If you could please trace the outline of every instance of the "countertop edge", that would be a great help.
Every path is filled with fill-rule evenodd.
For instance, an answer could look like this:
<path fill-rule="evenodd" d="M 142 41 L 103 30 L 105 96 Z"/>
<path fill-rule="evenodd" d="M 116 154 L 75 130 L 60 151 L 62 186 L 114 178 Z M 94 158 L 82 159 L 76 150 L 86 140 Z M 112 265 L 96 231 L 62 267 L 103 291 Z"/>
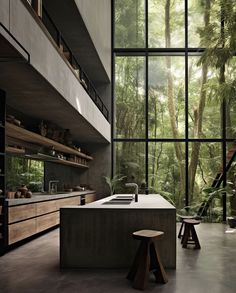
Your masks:
<path fill-rule="evenodd" d="M 6 199 L 7 202 L 9 207 L 14 206 L 22 205 L 40 202 L 50 201 L 55 200 L 72 197 L 86 195 L 86 194 L 95 193 L 95 191 L 93 190 L 86 190 L 84 191 L 76 191 L 69 193 L 62 194 L 44 195 L 34 195 L 33 197 L 29 198 L 10 199 Z"/>
<path fill-rule="evenodd" d="M 65 209 L 77 209 L 82 210 L 80 209 L 89 210 L 128 210 L 167 210 L 176 212 L 176 208 L 160 195 L 159 194 L 141 195 L 140 193 L 139 198 L 139 202 L 135 204 L 134 200 L 129 204 L 125 205 L 119 204 L 103 205 L 103 203 L 117 196 L 118 195 L 109 196 L 83 206 L 76 206 L 66 205 L 62 208 Z"/>

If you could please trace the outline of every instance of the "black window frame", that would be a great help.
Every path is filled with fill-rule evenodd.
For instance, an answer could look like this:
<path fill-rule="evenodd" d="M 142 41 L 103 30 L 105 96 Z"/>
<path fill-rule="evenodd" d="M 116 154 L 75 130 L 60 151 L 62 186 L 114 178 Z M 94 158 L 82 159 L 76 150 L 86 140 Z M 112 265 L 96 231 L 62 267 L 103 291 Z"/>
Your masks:
<path fill-rule="evenodd" d="M 112 34 L 112 107 L 111 112 L 112 116 L 111 123 L 111 132 L 112 150 L 111 154 L 112 160 L 111 166 L 112 170 L 112 176 L 113 176 L 115 169 L 114 159 L 115 153 L 114 147 L 116 142 L 145 142 L 145 166 L 146 194 L 148 194 L 148 154 L 149 156 L 148 148 L 149 142 L 185 142 L 185 166 L 188 166 L 189 160 L 189 143 L 194 142 L 217 142 L 221 143 L 222 158 L 223 176 L 222 186 L 225 187 L 227 183 L 227 173 L 226 168 L 227 160 L 226 156 L 227 152 L 227 143 L 231 142 L 235 142 L 235 139 L 226 137 L 226 101 L 222 102 L 221 111 L 222 109 L 221 115 L 222 131 L 221 138 L 209 138 L 205 139 L 189 138 L 188 129 L 189 124 L 188 121 L 188 108 L 189 104 L 188 97 L 189 94 L 188 89 L 188 56 L 199 55 L 206 50 L 203 48 L 188 48 L 188 0 L 184 0 L 185 42 L 185 48 L 148 48 L 148 0 L 145 0 L 145 48 L 115 48 L 115 0 L 111 0 Z M 148 63 L 150 54 L 157 54 L 162 56 L 180 54 L 184 56 L 185 60 L 185 138 L 181 139 L 163 138 L 148 138 L 148 79 L 149 67 Z M 115 119 L 115 95 L 114 91 L 115 87 L 115 56 L 145 56 L 145 128 L 146 126 L 145 134 L 145 138 L 140 139 L 138 138 L 116 138 L 114 135 Z M 187 207 L 189 204 L 189 198 L 188 189 L 189 185 L 188 168 L 185 168 L 185 203 Z M 222 203 L 223 213 L 222 220 L 226 222 L 227 210 L 227 205 L 226 194 L 225 191 L 222 195 Z M 224 22 L 221 20 L 221 30 L 224 26 Z"/>

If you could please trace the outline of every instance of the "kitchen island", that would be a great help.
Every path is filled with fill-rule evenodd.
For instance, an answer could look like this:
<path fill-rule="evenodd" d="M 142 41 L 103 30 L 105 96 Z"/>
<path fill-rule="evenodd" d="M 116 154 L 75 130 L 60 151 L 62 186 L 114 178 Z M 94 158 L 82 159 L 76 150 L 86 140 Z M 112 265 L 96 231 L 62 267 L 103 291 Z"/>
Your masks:
<path fill-rule="evenodd" d="M 150 229 L 163 231 L 164 235 L 158 243 L 159 250 L 162 261 L 165 268 L 176 269 L 176 208 L 158 194 L 140 195 L 138 202 L 132 201 L 128 203 L 119 202 L 115 203 L 108 203 L 111 199 L 124 196 L 126 197 L 131 195 L 125 195 L 114 195 L 97 201 L 84 206 L 66 206 L 60 209 L 60 264 L 61 268 L 119 268 L 130 267 L 138 246 L 139 241 L 132 239 L 132 233 L 137 230 Z"/>

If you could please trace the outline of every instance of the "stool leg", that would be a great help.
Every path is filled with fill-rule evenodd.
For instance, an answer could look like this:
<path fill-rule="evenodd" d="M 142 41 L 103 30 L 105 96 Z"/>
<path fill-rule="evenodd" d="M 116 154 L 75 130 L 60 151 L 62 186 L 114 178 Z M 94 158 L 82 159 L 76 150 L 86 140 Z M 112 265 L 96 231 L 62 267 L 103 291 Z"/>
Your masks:
<path fill-rule="evenodd" d="M 184 227 L 184 222 L 182 221 L 180 229 L 178 234 L 178 238 L 181 239 L 182 235 L 183 225 Z"/>
<path fill-rule="evenodd" d="M 186 223 L 185 222 L 185 227 L 184 234 L 182 240 L 182 246 L 183 248 L 187 248 L 188 240 L 190 236 L 190 228 L 188 224 Z"/>
<path fill-rule="evenodd" d="M 141 290 L 144 290 L 147 284 L 148 279 L 149 275 L 150 261 L 150 256 L 149 251 L 150 241 L 147 241 L 145 240 L 141 242 L 143 243 L 142 248 L 141 255 L 140 255 L 138 267 L 135 275 L 133 284 L 133 288 Z"/>
<path fill-rule="evenodd" d="M 138 249 L 133 262 L 130 270 L 126 278 L 132 281 L 133 280 L 134 280 L 135 275 L 137 271 L 139 263 L 140 263 L 140 259 L 144 249 L 145 249 L 143 241 L 141 241 L 139 245 Z"/>
<path fill-rule="evenodd" d="M 165 271 L 161 261 L 157 247 L 155 243 L 153 241 L 150 245 L 150 257 L 151 259 L 150 264 L 151 262 L 150 269 L 155 269 L 153 272 L 157 283 L 167 283 L 168 281 L 168 279 Z"/>
<path fill-rule="evenodd" d="M 186 235 L 187 229 L 186 231 L 187 228 L 185 223 L 183 223 L 183 228 L 184 230 L 183 235 L 181 239 L 181 244 L 183 244 L 184 238 L 185 233 Z"/>
<path fill-rule="evenodd" d="M 191 225 L 191 230 L 192 238 L 195 243 L 195 249 L 201 249 L 201 248 L 198 238 L 194 225 Z"/>

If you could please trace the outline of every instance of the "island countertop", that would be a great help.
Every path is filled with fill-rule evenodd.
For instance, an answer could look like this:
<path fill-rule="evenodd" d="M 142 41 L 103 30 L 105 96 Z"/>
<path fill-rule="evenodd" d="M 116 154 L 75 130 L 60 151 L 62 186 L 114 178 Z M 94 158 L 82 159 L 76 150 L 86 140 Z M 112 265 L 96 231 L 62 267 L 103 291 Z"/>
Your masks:
<path fill-rule="evenodd" d="M 71 208 L 75 209 L 79 208 L 86 209 L 166 209 L 164 210 L 170 209 L 174 209 L 175 211 L 175 207 L 172 205 L 160 195 L 158 194 L 151 194 L 147 195 L 143 194 L 138 195 L 138 202 L 134 202 L 134 195 L 130 194 L 120 194 L 118 195 L 113 195 L 96 201 L 84 206 L 65 206 L 62 208 Z M 130 204 L 105 204 L 103 203 L 107 203 L 112 199 L 116 198 L 116 196 L 122 197 L 122 196 L 126 197 L 127 196 L 133 196 L 133 199 Z"/>
<path fill-rule="evenodd" d="M 143 195 L 139 195 L 138 202 L 133 201 L 129 204 L 103 204 L 118 196 L 130 196 L 132 195 L 117 194 L 97 201 L 84 206 L 65 206 L 60 209 L 60 264 L 61 268 L 126 268 L 130 267 L 138 247 L 139 241 L 133 239 L 131 234 L 135 231 L 147 229 L 161 231 L 165 233 L 158 242 L 159 251 L 163 264 L 167 268 L 176 269 L 176 208 L 158 194 Z"/>

